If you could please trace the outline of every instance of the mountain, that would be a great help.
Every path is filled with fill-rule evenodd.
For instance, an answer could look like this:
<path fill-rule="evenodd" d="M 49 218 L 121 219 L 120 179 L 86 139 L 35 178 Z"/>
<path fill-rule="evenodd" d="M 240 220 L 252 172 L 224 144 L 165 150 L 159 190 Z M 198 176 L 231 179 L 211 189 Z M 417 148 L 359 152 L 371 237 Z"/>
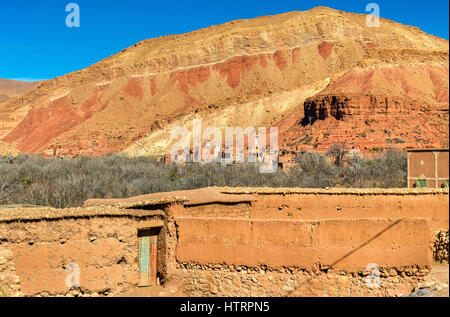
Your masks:
<path fill-rule="evenodd" d="M 0 103 L 5 101 L 13 97 L 17 97 L 23 95 L 29 91 L 34 89 L 38 86 L 39 82 L 28 82 L 13 80 L 4 79 L 0 79 Z"/>
<path fill-rule="evenodd" d="M 12 98 L 20 96 L 36 88 L 39 84 L 39 82 L 29 82 L 13 80 L 4 79 L 0 79 L 0 104 Z M 6 143 L 0 140 L 0 154 L 11 154 L 16 155 L 18 153 L 14 146 Z M 1 122 L 0 128 L 4 124 L 7 118 L 3 118 L 0 114 L 0 124 Z"/>
<path fill-rule="evenodd" d="M 127 153 L 134 156 L 166 154 L 174 142 L 169 138 L 173 128 L 181 126 L 191 129 L 194 118 L 201 118 L 203 127 L 279 127 L 282 146 L 296 150 L 307 149 L 326 150 L 330 144 L 343 141 L 356 150 L 367 152 L 378 147 L 427 147 L 448 146 L 449 41 L 422 32 L 417 28 L 382 19 L 379 27 L 366 27 L 366 16 L 319 7 L 311 10 L 230 22 L 185 34 L 168 36 L 143 41 L 86 69 L 43 82 L 34 90 L 0 104 L 0 140 L 22 152 L 62 156 L 101 155 L 111 151 Z"/>

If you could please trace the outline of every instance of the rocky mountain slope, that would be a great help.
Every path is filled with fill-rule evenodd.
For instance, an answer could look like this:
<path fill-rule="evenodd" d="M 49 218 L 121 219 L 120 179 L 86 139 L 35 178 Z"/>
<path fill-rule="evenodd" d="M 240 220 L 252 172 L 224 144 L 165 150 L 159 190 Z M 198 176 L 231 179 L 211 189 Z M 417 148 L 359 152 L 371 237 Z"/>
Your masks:
<path fill-rule="evenodd" d="M 279 126 L 281 133 L 280 143 L 286 147 L 325 150 L 330 143 L 345 141 L 364 152 L 379 146 L 448 146 L 448 41 L 425 33 L 416 28 L 382 19 L 379 28 L 366 27 L 366 16 L 320 7 L 312 10 L 231 22 L 185 34 L 162 37 L 143 41 L 86 69 L 44 82 L 31 92 L 0 104 L 0 140 L 22 152 L 52 155 L 101 155 L 111 151 L 123 151 L 131 155 L 154 155 L 167 153 L 171 146 L 170 133 L 174 127 L 182 126 L 190 129 L 194 118 L 202 119 L 203 126 L 232 127 L 262 127 Z"/>
<path fill-rule="evenodd" d="M 36 88 L 39 84 L 39 82 L 28 82 L 13 80 L 4 79 L 0 79 L 0 104 L 12 98 L 18 97 Z M 14 154 L 14 155 L 18 153 L 14 146 L 11 145 L 0 140 L 0 154 Z M 0 119 L 0 128 L 3 123 Z"/>

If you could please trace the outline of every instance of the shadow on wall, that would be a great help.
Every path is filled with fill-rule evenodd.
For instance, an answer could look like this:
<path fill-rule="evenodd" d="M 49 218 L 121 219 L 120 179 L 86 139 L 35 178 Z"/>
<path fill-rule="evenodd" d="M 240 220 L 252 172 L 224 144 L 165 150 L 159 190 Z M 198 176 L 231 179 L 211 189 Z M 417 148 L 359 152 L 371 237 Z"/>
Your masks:
<path fill-rule="evenodd" d="M 384 233 L 391 229 L 397 225 L 401 222 L 405 220 L 405 218 L 404 218 L 396 221 L 383 230 L 373 237 L 366 242 L 362 244 L 358 247 L 353 250 L 340 258 L 331 264 L 330 267 L 334 267 L 335 266 L 345 259 L 347 258 L 373 241 L 379 237 Z"/>

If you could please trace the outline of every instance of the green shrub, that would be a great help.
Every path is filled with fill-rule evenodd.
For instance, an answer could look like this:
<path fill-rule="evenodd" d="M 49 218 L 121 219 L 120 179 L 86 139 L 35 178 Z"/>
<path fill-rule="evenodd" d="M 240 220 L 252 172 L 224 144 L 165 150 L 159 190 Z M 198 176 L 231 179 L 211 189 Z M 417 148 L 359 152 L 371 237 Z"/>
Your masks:
<path fill-rule="evenodd" d="M 33 180 L 29 177 L 26 177 L 22 179 L 22 182 L 25 187 L 31 185 L 32 181 Z"/>

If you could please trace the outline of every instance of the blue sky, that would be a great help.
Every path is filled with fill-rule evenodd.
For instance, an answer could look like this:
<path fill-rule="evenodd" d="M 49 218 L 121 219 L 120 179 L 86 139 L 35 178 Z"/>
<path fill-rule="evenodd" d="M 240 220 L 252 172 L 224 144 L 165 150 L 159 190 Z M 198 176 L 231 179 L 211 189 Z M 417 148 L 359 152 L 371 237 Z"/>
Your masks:
<path fill-rule="evenodd" d="M 321 1 L 303 0 L 183 0 L 159 1 L 145 0 L 0 0 L 0 78 L 31 80 L 36 79 L 48 79 L 66 74 L 89 66 L 142 40 L 165 35 L 182 33 L 238 19 L 252 18 L 264 15 L 270 15 L 292 11 L 303 11 L 318 6 L 327 6 L 340 10 L 364 14 L 367 3 L 376 2 L 380 7 L 382 17 L 404 24 L 416 26 L 428 33 L 448 39 L 449 30 L 449 0 L 424 1 L 420 0 L 325 0 Z M 80 8 L 80 28 L 68 28 L 65 23 L 68 14 L 65 10 L 67 3 L 76 2 Z"/>

